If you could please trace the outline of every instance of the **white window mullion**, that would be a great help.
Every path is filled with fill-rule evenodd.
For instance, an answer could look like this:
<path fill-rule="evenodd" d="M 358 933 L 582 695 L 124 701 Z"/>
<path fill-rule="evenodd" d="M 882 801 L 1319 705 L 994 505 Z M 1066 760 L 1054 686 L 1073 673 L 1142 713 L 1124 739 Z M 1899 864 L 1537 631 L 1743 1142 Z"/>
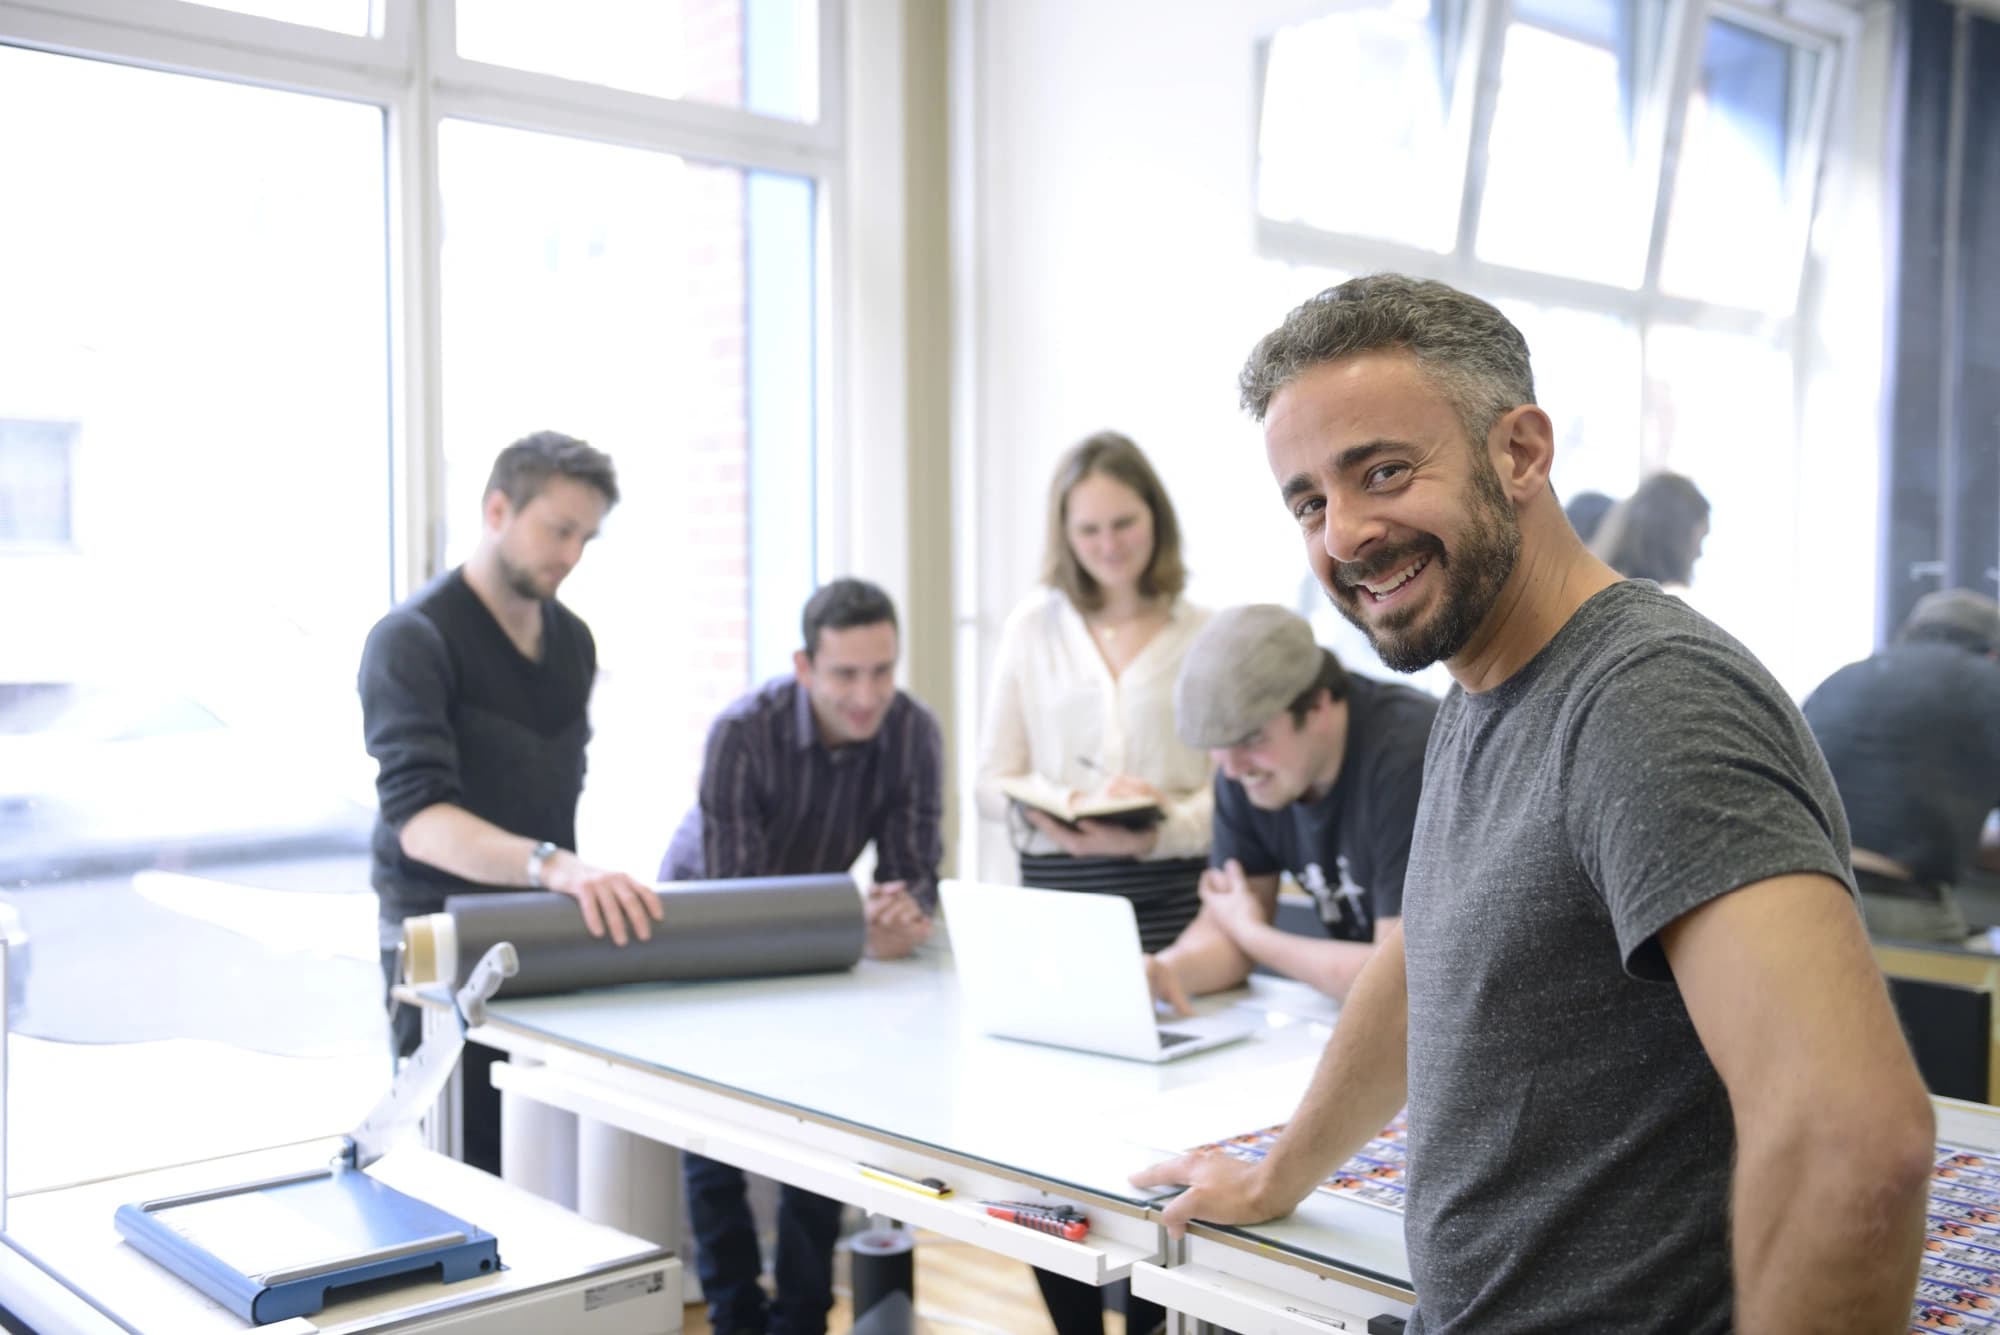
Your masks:
<path fill-rule="evenodd" d="M 101 0 L 72 0 L 59 8 L 10 0 L 0 0 L 0 41 L 61 54 L 107 59 L 168 72 L 191 74 L 280 89 L 364 100 L 381 100 L 409 78 L 408 51 L 381 39 L 340 34 L 168 0 L 137 0 L 114 4 Z"/>
<path fill-rule="evenodd" d="M 439 262 L 442 238 L 437 157 L 437 118 L 431 103 L 428 78 L 411 78 L 388 108 L 388 141 L 392 380 L 392 466 L 395 479 L 393 530 L 397 546 L 394 565 L 398 599 L 440 570 L 444 545 Z M 402 35 L 415 67 L 423 68 L 433 39 L 430 14 L 420 0 L 391 0 L 385 29 Z"/>
<path fill-rule="evenodd" d="M 1651 142 L 1658 144 L 1651 226 L 1643 287 L 1646 292 L 1657 292 L 1688 105 L 1697 85 L 1701 66 L 1707 6 L 1699 0 L 1680 0 L 1669 10 L 1663 55 L 1660 87 L 1664 88 L 1659 132 Z"/>
<path fill-rule="evenodd" d="M 1463 170 L 1455 253 L 1468 258 L 1474 255 L 1488 163 L 1488 142 L 1493 123 L 1510 12 L 1509 0 L 1468 0 L 1467 21 L 1458 87 L 1461 91 L 1454 97 L 1453 126 Z"/>
<path fill-rule="evenodd" d="M 837 163 L 840 150 L 840 121 L 824 111 L 841 97 L 840 71 L 827 69 L 827 48 L 839 46 L 839 23 L 822 8 L 822 47 L 820 63 L 820 121 L 804 124 L 727 106 L 658 96 L 462 58 L 456 51 L 455 0 L 424 0 L 431 26 L 427 70 L 437 114 L 532 131 L 545 131 L 708 160 L 813 176 Z"/>
<path fill-rule="evenodd" d="M 846 6 L 842 0 L 818 0 L 819 41 L 818 64 L 818 115 L 814 126 L 815 142 L 836 154 L 846 143 L 846 39 Z"/>
<path fill-rule="evenodd" d="M 803 175 L 818 175 L 838 161 L 838 148 L 825 134 L 731 109 L 660 99 L 528 72 L 453 60 L 432 82 L 431 97 L 438 115 L 531 131 L 555 133 L 624 146 L 668 152 L 694 158 Z"/>

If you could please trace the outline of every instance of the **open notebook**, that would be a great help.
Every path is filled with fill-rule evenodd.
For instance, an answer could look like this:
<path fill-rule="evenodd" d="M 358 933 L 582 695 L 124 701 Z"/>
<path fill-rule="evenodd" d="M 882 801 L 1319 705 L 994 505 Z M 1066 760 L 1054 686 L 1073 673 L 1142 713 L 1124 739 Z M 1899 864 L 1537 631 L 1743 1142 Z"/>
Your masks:
<path fill-rule="evenodd" d="M 1037 774 L 1000 780 L 999 787 L 1010 799 L 1021 806 L 1039 810 L 1072 827 L 1084 819 L 1100 820 L 1132 828 L 1142 829 L 1158 822 L 1163 814 L 1156 802 L 1147 797 L 1116 797 L 1075 793 L 1061 788 Z"/>

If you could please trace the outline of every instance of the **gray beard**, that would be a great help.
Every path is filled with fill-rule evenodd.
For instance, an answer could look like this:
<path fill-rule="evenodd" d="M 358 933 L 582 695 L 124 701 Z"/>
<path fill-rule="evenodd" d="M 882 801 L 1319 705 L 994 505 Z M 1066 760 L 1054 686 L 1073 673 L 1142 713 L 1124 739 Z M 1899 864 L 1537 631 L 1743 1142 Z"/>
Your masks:
<path fill-rule="evenodd" d="M 1342 584 L 1325 592 L 1335 610 L 1362 632 L 1386 666 L 1400 673 L 1412 673 L 1459 654 L 1484 621 L 1519 560 L 1520 526 L 1490 466 L 1475 474 L 1473 517 L 1454 557 L 1439 544 L 1433 545 L 1431 559 L 1446 579 L 1440 605 L 1427 623 L 1417 624 L 1414 615 L 1371 624 L 1361 616 L 1360 603 L 1370 595 Z"/>

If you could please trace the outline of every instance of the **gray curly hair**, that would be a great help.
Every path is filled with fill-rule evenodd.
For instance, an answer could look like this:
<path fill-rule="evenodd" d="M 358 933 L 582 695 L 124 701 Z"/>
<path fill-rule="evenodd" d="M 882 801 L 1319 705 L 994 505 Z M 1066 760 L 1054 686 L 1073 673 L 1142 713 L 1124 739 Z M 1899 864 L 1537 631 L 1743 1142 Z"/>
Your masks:
<path fill-rule="evenodd" d="M 1357 278 L 1318 293 L 1290 312 L 1280 326 L 1257 342 L 1238 378 L 1242 406 L 1261 424 L 1276 393 L 1315 365 L 1366 352 L 1398 348 L 1407 350 L 1444 392 L 1474 442 L 1482 442 L 1496 420 L 1514 407 L 1535 402 L 1528 348 L 1519 330 L 1493 305 L 1439 282 L 1390 273 Z"/>

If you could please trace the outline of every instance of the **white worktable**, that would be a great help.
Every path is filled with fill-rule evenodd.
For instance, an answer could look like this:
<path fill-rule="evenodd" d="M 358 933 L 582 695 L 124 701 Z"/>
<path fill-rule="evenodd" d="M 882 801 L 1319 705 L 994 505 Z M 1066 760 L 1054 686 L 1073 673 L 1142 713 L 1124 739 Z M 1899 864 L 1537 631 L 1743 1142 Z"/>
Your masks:
<path fill-rule="evenodd" d="M 1288 1220 L 1248 1231 L 1201 1228 L 1172 1256 L 1147 1194 L 1128 1185 L 1128 1173 L 1187 1146 L 1284 1119 L 1330 1031 L 1332 1007 L 1298 984 L 1258 980 L 1253 988 L 1207 1004 L 1252 1004 L 1264 1017 L 1254 1038 L 1158 1066 L 977 1035 L 963 1028 L 948 948 L 935 944 L 909 960 L 861 963 L 853 972 L 777 979 L 636 986 L 493 1002 L 488 1023 L 472 1036 L 512 1054 L 494 1073 L 504 1091 L 654 1140 L 698 1152 L 1084 1280 L 1102 1283 L 1138 1271 L 1141 1290 L 1169 1288 L 1179 1309 L 1244 1330 L 1325 1332 L 1325 1316 L 1408 1312 L 1408 1275 L 1399 1216 L 1348 1200 L 1317 1196 Z M 977 1198 L 1045 1196 L 1083 1203 L 1093 1216 L 1090 1238 L 1073 1244 L 986 1218 Z M 938 1202 L 861 1175 L 861 1162 L 951 1183 L 953 1198 Z M 1186 1272 L 1171 1286 L 1163 1277 L 1175 1266 Z"/>

